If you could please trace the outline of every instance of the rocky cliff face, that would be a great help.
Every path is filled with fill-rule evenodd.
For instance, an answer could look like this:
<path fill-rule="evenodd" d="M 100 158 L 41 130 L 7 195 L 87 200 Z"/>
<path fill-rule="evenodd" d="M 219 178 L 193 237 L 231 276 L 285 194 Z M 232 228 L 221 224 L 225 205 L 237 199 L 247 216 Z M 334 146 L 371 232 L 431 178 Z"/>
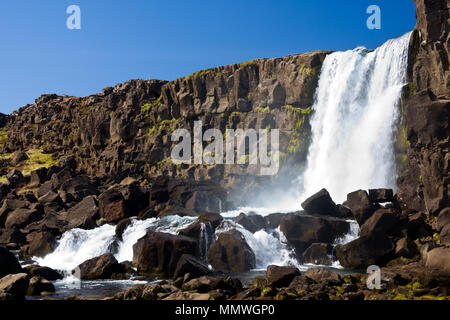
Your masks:
<path fill-rule="evenodd" d="M 171 142 L 171 133 L 178 128 L 193 130 L 194 121 L 202 121 L 203 129 L 216 128 L 225 133 L 227 129 L 280 129 L 280 158 L 283 165 L 292 159 L 297 164 L 306 157 L 310 130 L 309 121 L 314 94 L 323 60 L 329 51 L 314 52 L 272 59 L 261 59 L 200 71 L 186 77 L 169 82 L 157 80 L 134 80 L 104 89 L 102 93 L 82 98 L 52 95 L 44 95 L 37 99 L 35 104 L 26 106 L 12 113 L 7 126 L 3 130 L 2 152 L 8 154 L 20 150 L 35 149 L 58 158 L 64 155 L 74 155 L 79 169 L 90 175 L 114 177 L 117 181 L 127 176 L 142 177 L 148 179 L 161 175 L 184 178 L 192 178 L 197 181 L 212 180 L 225 187 L 255 184 L 264 177 L 258 177 L 259 169 L 254 165 L 175 165 L 170 159 L 170 153 L 175 142 Z M 4 174 L 11 164 L 8 157 L 3 156 Z"/>
<path fill-rule="evenodd" d="M 448 115 L 450 103 L 449 38 L 449 4 L 445 1 L 414 0 L 416 8 L 417 25 L 411 38 L 409 67 L 408 74 L 410 85 L 404 101 L 403 112 L 406 125 L 406 134 L 408 142 L 408 169 L 399 180 L 399 187 L 398 196 L 403 208 L 415 211 L 426 211 L 436 216 L 448 205 L 448 182 L 449 160 L 448 145 L 449 141 L 448 124 Z"/>

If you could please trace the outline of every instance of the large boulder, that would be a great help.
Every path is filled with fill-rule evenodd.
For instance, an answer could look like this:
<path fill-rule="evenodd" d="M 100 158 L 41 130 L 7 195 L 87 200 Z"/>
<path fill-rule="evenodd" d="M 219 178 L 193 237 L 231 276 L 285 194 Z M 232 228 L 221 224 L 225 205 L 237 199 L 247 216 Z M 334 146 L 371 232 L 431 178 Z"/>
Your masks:
<path fill-rule="evenodd" d="M 439 247 L 433 249 L 427 253 L 426 258 L 426 267 L 431 269 L 435 269 L 442 273 L 447 274 L 445 275 L 450 276 L 450 248 L 446 247 Z"/>
<path fill-rule="evenodd" d="M 38 276 L 35 276 L 30 279 L 28 288 L 27 293 L 28 296 L 38 296 L 45 293 L 53 293 L 55 292 L 55 288 L 53 284 L 49 281 L 48 280 Z"/>
<path fill-rule="evenodd" d="M 190 254 L 195 256 L 197 252 L 197 243 L 194 239 L 184 236 L 158 232 L 149 231 L 145 236 L 139 239 L 133 247 L 133 262 L 137 267 L 138 271 L 142 273 L 147 273 L 156 275 L 173 276 L 177 267 L 179 261 L 183 254 Z"/>
<path fill-rule="evenodd" d="M 4 199 L 0 208 L 0 228 L 3 228 L 10 213 L 15 210 L 21 208 L 25 208 L 29 207 L 29 203 L 27 201 L 12 199 Z"/>
<path fill-rule="evenodd" d="M 356 220 L 360 226 L 372 215 L 376 208 L 370 200 L 369 196 L 367 192 L 363 190 L 357 190 L 347 195 L 347 199 L 346 204 L 352 211 Z"/>
<path fill-rule="evenodd" d="M 174 278 L 181 277 L 189 273 L 193 277 L 199 277 L 211 273 L 211 271 L 206 264 L 194 256 L 190 254 L 183 254 L 179 260 L 176 267 L 174 274 Z"/>
<path fill-rule="evenodd" d="M 68 223 L 66 229 L 78 228 L 87 229 L 92 229 L 96 227 L 96 221 L 99 217 L 98 210 L 97 201 L 94 195 L 86 197 L 80 202 L 73 207 L 68 210 L 65 216 L 65 219 Z"/>
<path fill-rule="evenodd" d="M 217 241 L 211 245 L 207 253 L 207 259 L 213 269 L 225 272 L 232 271 L 247 271 L 256 267 L 256 261 L 255 254 L 245 240 L 244 236 L 239 232 L 235 230 L 219 233 Z"/>
<path fill-rule="evenodd" d="M 342 282 L 341 277 L 335 272 L 329 270 L 317 268 L 310 268 L 305 274 L 305 276 L 317 283 L 323 282 L 327 282 L 331 284 L 338 284 Z"/>
<path fill-rule="evenodd" d="M 57 241 L 55 237 L 52 233 L 45 231 L 39 231 L 41 232 L 36 232 L 28 235 L 27 238 L 31 238 L 29 242 L 28 252 L 29 256 L 44 257 L 55 249 Z"/>
<path fill-rule="evenodd" d="M 408 219 L 407 223 L 406 228 L 407 233 L 410 238 L 415 239 L 429 236 L 433 234 L 433 231 L 430 225 L 428 225 L 426 221 L 426 217 L 422 212 L 418 212 L 409 216 Z"/>
<path fill-rule="evenodd" d="M 300 257 L 304 250 L 309 247 L 313 243 L 321 242 L 324 243 L 332 243 L 335 239 L 344 235 L 349 231 L 349 223 L 343 220 L 333 218 L 329 218 L 314 216 L 309 216 L 298 214 L 288 214 L 283 217 L 280 223 L 280 228 L 287 240 L 295 249 L 298 256 Z"/>
<path fill-rule="evenodd" d="M 57 271 L 48 267 L 36 265 L 30 265 L 25 268 L 26 272 L 32 277 L 41 277 L 47 280 L 52 281 L 60 280 L 64 278 L 62 274 L 61 274 Z"/>
<path fill-rule="evenodd" d="M 14 255 L 14 254 L 5 248 L 0 246 L 0 278 L 1 278 L 9 274 L 13 274 L 22 272 L 22 269 L 18 261 Z"/>
<path fill-rule="evenodd" d="M 378 189 L 369 189 L 369 197 L 370 201 L 377 203 L 394 202 L 394 198 L 393 189 L 380 188 Z"/>
<path fill-rule="evenodd" d="M 332 199 L 329 193 L 326 189 L 323 189 L 306 199 L 301 205 L 306 212 L 310 214 L 315 214 L 335 216 L 337 212 L 336 204 Z"/>
<path fill-rule="evenodd" d="M 93 258 L 85 261 L 78 266 L 80 274 L 80 279 L 84 280 L 103 279 L 109 279 L 115 275 L 127 272 L 123 265 L 119 264 L 115 257 L 111 253 L 107 253 L 97 257 Z"/>
<path fill-rule="evenodd" d="M 42 214 L 39 209 L 33 208 L 19 208 L 10 213 L 9 214 L 6 220 L 5 225 L 6 228 L 19 228 L 17 229 L 23 228 L 33 222 L 40 220 L 42 218 Z"/>
<path fill-rule="evenodd" d="M 313 243 L 303 252 L 302 257 L 302 263 L 309 263 L 319 265 L 332 265 L 333 261 L 332 253 L 333 249 L 332 245 L 328 243 Z"/>
<path fill-rule="evenodd" d="M 362 236 L 346 244 L 335 246 L 335 253 L 340 263 L 344 268 L 353 269 L 363 269 L 371 265 L 376 265 L 383 266 L 394 257 L 395 245 L 391 239 L 384 235 L 375 234 L 372 236 Z"/>
<path fill-rule="evenodd" d="M 300 275 L 300 271 L 297 268 L 288 266 L 282 266 L 270 265 L 267 267 L 266 278 L 266 284 L 271 287 L 279 288 L 284 287 L 288 287 L 292 281 L 295 277 Z"/>
<path fill-rule="evenodd" d="M 262 216 L 255 214 L 249 214 L 247 215 L 243 213 L 239 213 L 241 214 L 232 220 L 242 226 L 246 229 L 253 233 L 254 233 L 262 229 L 266 228 L 267 225 L 265 220 Z"/>
<path fill-rule="evenodd" d="M 7 275 L 0 279 L 0 299 L 22 300 L 24 299 L 27 292 L 28 287 L 29 283 L 29 276 L 25 273 L 19 273 L 15 274 L 11 274 Z"/>
<path fill-rule="evenodd" d="M 26 238 L 24 233 L 19 230 L 15 229 L 0 229 L 0 245 L 7 246 L 5 245 L 11 244 L 22 245 L 26 243 Z"/>
<path fill-rule="evenodd" d="M 99 204 L 99 208 L 100 216 L 108 222 L 116 222 L 129 216 L 129 210 L 124 198 L 121 192 L 116 188 L 111 188 L 100 195 L 98 200 Z"/>
<path fill-rule="evenodd" d="M 396 211 L 392 209 L 377 209 L 371 217 L 367 219 L 360 229 L 359 236 L 371 236 L 375 234 L 382 234 L 391 235 L 399 233 L 399 224 L 401 223 L 401 219 L 400 214 Z"/>

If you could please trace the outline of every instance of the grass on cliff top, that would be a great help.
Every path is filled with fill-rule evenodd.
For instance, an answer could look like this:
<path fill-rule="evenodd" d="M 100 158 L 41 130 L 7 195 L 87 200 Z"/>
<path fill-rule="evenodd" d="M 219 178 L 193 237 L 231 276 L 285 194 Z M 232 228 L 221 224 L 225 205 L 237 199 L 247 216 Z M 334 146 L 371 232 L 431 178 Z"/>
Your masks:
<path fill-rule="evenodd" d="M 31 173 L 31 171 L 35 170 L 41 167 L 49 167 L 56 164 L 60 159 L 53 159 L 51 154 L 44 153 L 42 149 L 31 149 L 25 152 L 28 155 L 29 159 L 23 162 L 17 166 L 12 166 L 8 169 L 11 170 L 15 168 L 20 170 L 24 176 Z M 14 154 L 10 153 L 11 154 L 4 154 L 0 155 L 4 160 L 9 158 Z M 6 176 L 0 176 L 0 183 L 3 183 L 7 181 Z"/>

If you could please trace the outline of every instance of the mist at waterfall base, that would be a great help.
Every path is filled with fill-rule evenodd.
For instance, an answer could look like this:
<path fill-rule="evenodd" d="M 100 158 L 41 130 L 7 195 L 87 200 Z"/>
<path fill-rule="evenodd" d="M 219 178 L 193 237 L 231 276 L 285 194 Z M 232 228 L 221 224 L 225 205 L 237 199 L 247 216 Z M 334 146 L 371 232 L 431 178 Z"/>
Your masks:
<path fill-rule="evenodd" d="M 281 175 L 283 178 L 275 189 L 273 185 L 260 193 L 249 206 L 221 213 L 227 222 L 212 235 L 202 232 L 200 242 L 211 241 L 220 233 L 232 228 L 239 229 L 256 255 L 256 269 L 265 270 L 270 264 L 295 266 L 304 271 L 312 265 L 300 265 L 279 229 L 258 231 L 254 234 L 230 220 L 242 212 L 259 214 L 263 216 L 276 212 L 286 213 L 301 209 L 300 204 L 304 199 L 325 187 L 337 203 L 344 201 L 347 193 L 355 190 L 382 187 L 395 188 L 395 168 L 393 154 L 393 141 L 398 119 L 398 104 L 401 90 L 405 83 L 405 79 L 409 33 L 401 37 L 390 40 L 372 52 L 364 48 L 332 53 L 325 58 L 319 80 L 311 122 L 312 139 L 306 164 L 300 173 Z M 111 251 L 119 262 L 131 261 L 133 256 L 132 246 L 149 230 L 164 232 L 175 234 L 194 221 L 195 217 L 171 216 L 159 219 L 153 218 L 145 220 L 134 219 L 124 232 L 122 241 L 117 242 L 115 235 L 115 227 L 107 224 L 92 230 L 72 229 L 63 234 L 55 251 L 43 258 L 34 258 L 38 264 L 60 270 L 69 275 L 71 270 L 86 260 Z M 350 224 L 350 233 L 341 239 L 336 239 L 335 244 L 343 244 L 355 239 L 358 234 L 358 225 L 353 220 Z M 69 277 L 56 283 L 57 288 L 64 288 L 72 279 Z M 134 281 L 113 282 L 130 286 Z M 106 282 L 90 282 L 95 286 Z M 334 267 L 340 267 L 337 261 Z"/>

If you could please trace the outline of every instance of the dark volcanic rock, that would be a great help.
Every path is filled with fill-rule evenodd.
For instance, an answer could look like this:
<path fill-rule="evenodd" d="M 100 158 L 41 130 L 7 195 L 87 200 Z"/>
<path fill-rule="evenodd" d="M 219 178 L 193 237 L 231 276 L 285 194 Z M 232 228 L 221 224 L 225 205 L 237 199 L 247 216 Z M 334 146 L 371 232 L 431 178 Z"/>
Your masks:
<path fill-rule="evenodd" d="M 80 277 L 82 280 L 105 279 L 110 279 L 113 275 L 118 274 L 124 273 L 126 271 L 123 265 L 119 264 L 113 255 L 109 253 L 107 253 L 98 257 L 90 259 L 84 262 L 78 266 L 80 273 Z"/>
<path fill-rule="evenodd" d="M 212 228 L 214 229 L 217 228 L 223 219 L 223 218 L 220 214 L 211 212 L 206 212 L 199 215 L 198 218 L 199 221 L 205 223 L 210 223 Z"/>
<path fill-rule="evenodd" d="M 280 224 L 281 220 L 284 216 L 286 214 L 282 213 L 275 213 L 265 216 L 266 223 L 269 228 L 276 229 Z"/>
<path fill-rule="evenodd" d="M 53 284 L 49 281 L 48 280 L 38 276 L 35 276 L 30 279 L 28 288 L 27 293 L 28 296 L 38 296 L 42 294 L 43 293 L 53 293 L 55 292 L 55 288 Z"/>
<path fill-rule="evenodd" d="M 56 239 L 52 233 L 46 231 L 42 231 L 27 235 L 27 238 L 31 236 L 33 238 L 29 242 L 28 253 L 30 256 L 45 257 L 49 253 L 53 251 L 56 245 Z"/>
<path fill-rule="evenodd" d="M 0 279 L 0 300 L 2 296 L 12 300 L 24 300 L 28 288 L 29 282 L 29 276 L 25 273 L 18 273 L 16 274 L 10 274 Z"/>
<path fill-rule="evenodd" d="M 235 230 L 219 233 L 217 241 L 211 245 L 207 254 L 207 258 L 213 269 L 225 272 L 230 271 L 247 271 L 256 267 L 256 263 L 255 254 L 245 240 L 244 236 L 239 232 Z"/>
<path fill-rule="evenodd" d="M 184 254 L 190 254 L 195 256 L 197 252 L 197 242 L 189 237 L 173 235 L 165 233 L 149 231 L 145 236 L 139 239 L 133 247 L 133 262 L 137 267 L 139 272 L 157 275 L 173 276 L 180 258 Z"/>
<path fill-rule="evenodd" d="M 306 212 L 310 214 L 317 214 L 335 216 L 337 211 L 336 205 L 326 189 L 323 189 L 306 199 L 301 205 Z"/>
<path fill-rule="evenodd" d="M 100 216 L 108 222 L 116 222 L 120 220 L 129 216 L 129 210 L 125 203 L 125 199 L 120 191 L 114 188 L 106 191 L 100 195 L 98 200 L 99 204 L 99 210 Z"/>
<path fill-rule="evenodd" d="M 36 265 L 31 265 L 24 268 L 31 277 L 41 277 L 47 280 L 52 281 L 60 280 L 64 278 L 62 274 L 59 273 L 59 272 L 48 267 Z"/>
<path fill-rule="evenodd" d="M 12 186 L 16 186 L 21 182 L 22 182 L 24 178 L 20 170 L 16 169 L 14 169 L 9 172 L 8 173 L 6 176 L 7 179 Z"/>
<path fill-rule="evenodd" d="M 229 277 L 215 276 L 201 276 L 203 277 L 196 278 L 189 281 L 183 285 L 183 290 L 194 290 L 200 293 L 204 293 L 213 290 L 225 290 L 230 292 L 235 293 L 242 289 L 242 283 L 237 279 Z"/>
<path fill-rule="evenodd" d="M 393 190 L 391 189 L 369 189 L 369 197 L 370 201 L 375 202 L 381 203 L 388 202 L 393 202 L 394 200 Z"/>
<path fill-rule="evenodd" d="M 18 261 L 14 255 L 14 254 L 10 252 L 6 248 L 0 247 L 0 278 L 1 278 L 9 274 L 13 274 L 22 272 L 22 269 Z"/>
<path fill-rule="evenodd" d="M 189 254 L 183 254 L 179 260 L 175 269 L 174 278 L 181 277 L 188 273 L 194 277 L 198 277 L 209 274 L 211 272 L 206 264 L 194 256 Z"/>
<path fill-rule="evenodd" d="M 307 216 L 295 214 L 285 215 L 282 219 L 280 225 L 280 229 L 283 233 L 288 241 L 295 249 L 299 258 L 304 250 L 312 244 L 317 242 L 332 243 L 337 238 L 346 234 L 349 230 L 349 223 L 345 221 L 332 218 L 319 217 L 315 216 Z"/>
<path fill-rule="evenodd" d="M 33 222 L 38 221 L 42 218 L 42 215 L 40 211 L 36 209 L 19 208 L 10 213 L 9 214 L 7 220 L 6 218 L 5 227 L 8 228 L 23 228 Z"/>
<path fill-rule="evenodd" d="M 273 287 L 279 288 L 284 287 L 288 287 L 292 281 L 295 277 L 300 275 L 300 271 L 295 267 L 271 265 L 267 267 L 266 278 L 266 282 L 268 286 Z"/>
<path fill-rule="evenodd" d="M 371 201 L 370 202 L 369 196 L 366 191 L 362 190 L 358 190 L 348 194 L 346 204 L 352 211 L 354 215 L 356 220 L 360 226 L 372 215 L 375 210 L 375 208 Z"/>
<path fill-rule="evenodd" d="M 377 234 L 384 235 L 391 235 L 397 231 L 396 228 L 400 224 L 401 220 L 399 213 L 392 209 L 378 209 L 371 217 L 367 219 L 360 229 L 359 236 L 373 236 Z"/>
<path fill-rule="evenodd" d="M 266 227 L 266 223 L 265 219 L 261 216 L 256 214 L 249 214 L 247 215 L 243 213 L 240 213 L 240 215 L 232 220 L 241 225 L 246 229 L 253 233 L 254 233 Z"/>
<path fill-rule="evenodd" d="M 305 276 L 318 283 L 325 281 L 334 285 L 339 284 L 342 282 L 341 277 L 336 273 L 332 271 L 323 269 L 315 268 L 310 268 L 305 274 Z"/>
<path fill-rule="evenodd" d="M 310 263 L 320 265 L 331 265 L 333 261 L 332 257 L 332 253 L 333 249 L 332 245 L 327 243 L 313 243 L 303 252 L 302 257 L 302 261 L 305 263 Z"/>
<path fill-rule="evenodd" d="M 96 227 L 96 221 L 99 216 L 98 211 L 97 202 L 94 196 L 88 196 L 80 202 L 73 207 L 68 210 L 66 214 L 66 219 L 69 224 L 65 227 L 68 229 L 77 228 L 88 229 L 92 229 Z"/>

